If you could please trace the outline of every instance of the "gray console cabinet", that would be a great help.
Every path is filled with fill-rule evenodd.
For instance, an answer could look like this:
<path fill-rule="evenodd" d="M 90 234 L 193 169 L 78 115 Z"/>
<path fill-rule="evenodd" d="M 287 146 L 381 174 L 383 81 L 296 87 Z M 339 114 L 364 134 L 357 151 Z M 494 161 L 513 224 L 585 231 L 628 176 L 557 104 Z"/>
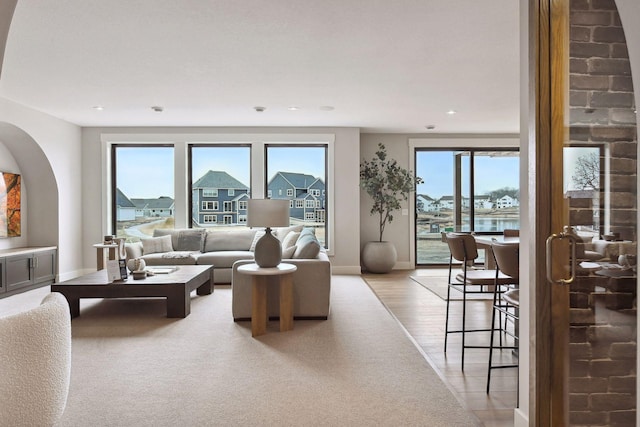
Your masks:
<path fill-rule="evenodd" d="M 52 284 L 55 280 L 56 274 L 57 258 L 57 249 L 54 247 L 40 247 L 36 248 L 19 248 L 0 251 L 0 267 L 2 270 L 0 292 L 0 298 L 35 288 Z"/>

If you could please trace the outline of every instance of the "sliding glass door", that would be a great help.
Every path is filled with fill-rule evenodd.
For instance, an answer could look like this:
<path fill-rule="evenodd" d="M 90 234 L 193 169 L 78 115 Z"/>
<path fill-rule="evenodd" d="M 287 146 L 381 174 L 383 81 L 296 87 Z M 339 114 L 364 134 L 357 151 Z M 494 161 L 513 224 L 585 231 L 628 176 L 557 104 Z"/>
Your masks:
<path fill-rule="evenodd" d="M 423 178 L 424 183 L 419 185 L 416 192 L 416 265 L 447 264 L 449 257 L 448 246 L 442 241 L 441 232 L 458 231 L 495 234 L 502 233 L 504 229 L 519 229 L 519 151 L 504 149 L 495 150 L 479 149 L 416 149 L 415 158 L 415 168 L 417 175 Z"/>

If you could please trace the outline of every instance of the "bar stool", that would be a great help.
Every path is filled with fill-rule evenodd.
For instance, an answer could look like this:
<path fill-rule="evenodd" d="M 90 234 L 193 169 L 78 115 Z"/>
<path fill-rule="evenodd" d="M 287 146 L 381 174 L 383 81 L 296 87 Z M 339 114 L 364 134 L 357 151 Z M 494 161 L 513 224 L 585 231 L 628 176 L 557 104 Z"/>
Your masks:
<path fill-rule="evenodd" d="M 495 241 L 491 244 L 497 268 L 496 273 L 496 284 L 494 291 L 488 364 L 487 383 L 486 391 L 488 395 L 490 389 L 491 371 L 495 369 L 512 368 L 519 368 L 519 363 L 494 365 L 493 361 L 494 349 L 501 350 L 510 349 L 516 358 L 517 356 L 514 352 L 518 350 L 519 344 L 518 330 L 519 312 L 519 245 L 515 243 L 502 243 Z M 515 345 L 503 345 L 503 335 L 512 337 Z M 498 278 L 498 271 L 511 278 L 508 284 Z M 495 332 L 499 332 L 499 344 L 495 345 Z M 513 322 L 513 330 L 509 330 L 508 325 L 509 321 Z M 498 315 L 498 320 L 496 328 L 496 315 Z M 503 324 L 502 315 L 506 316 Z"/>
<path fill-rule="evenodd" d="M 512 279 L 496 270 L 476 270 L 472 268 L 475 261 L 478 257 L 477 247 L 473 235 L 466 233 L 446 233 L 446 239 L 450 252 L 446 308 L 444 352 L 447 352 L 448 334 L 457 333 L 462 334 L 462 345 L 461 366 L 464 371 L 465 348 L 488 348 L 488 346 L 466 345 L 466 334 L 474 332 L 490 332 L 492 328 L 480 328 L 468 329 L 466 322 L 467 295 L 485 293 L 484 287 L 493 286 L 497 283 L 506 285 Z M 449 318 L 452 289 L 462 293 L 462 325 L 460 330 L 449 330 Z M 452 278 L 453 259 L 462 263 L 462 271 Z"/>

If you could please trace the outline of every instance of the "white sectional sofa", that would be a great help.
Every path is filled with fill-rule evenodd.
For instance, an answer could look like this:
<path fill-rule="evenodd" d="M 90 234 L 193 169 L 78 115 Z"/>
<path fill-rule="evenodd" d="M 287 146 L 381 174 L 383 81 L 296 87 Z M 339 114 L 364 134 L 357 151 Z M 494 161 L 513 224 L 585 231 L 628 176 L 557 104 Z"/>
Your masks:
<path fill-rule="evenodd" d="M 137 242 L 125 244 L 127 259 L 138 258 L 144 259 L 147 266 L 172 265 L 214 265 L 214 284 L 232 284 L 233 301 L 232 308 L 234 320 L 245 320 L 251 318 L 251 277 L 237 273 L 237 266 L 253 262 L 255 244 L 265 231 L 240 227 L 236 230 L 174 229 L 163 230 L 159 229 L 154 230 L 154 236 Z M 283 262 L 294 264 L 298 267 L 293 276 L 294 288 L 294 318 L 315 318 L 326 319 L 329 313 L 329 307 L 331 280 L 331 266 L 328 256 L 315 237 L 312 229 L 299 226 L 273 228 L 274 235 L 281 241 L 283 249 Z M 268 295 L 268 315 L 274 317 L 278 317 L 278 286 L 269 286 Z"/>

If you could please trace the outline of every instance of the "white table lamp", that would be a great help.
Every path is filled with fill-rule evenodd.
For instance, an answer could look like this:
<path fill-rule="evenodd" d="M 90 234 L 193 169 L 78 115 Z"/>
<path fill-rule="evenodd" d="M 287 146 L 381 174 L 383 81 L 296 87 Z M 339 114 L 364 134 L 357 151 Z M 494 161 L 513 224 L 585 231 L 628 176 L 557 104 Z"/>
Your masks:
<path fill-rule="evenodd" d="M 254 253 L 255 263 L 262 268 L 270 268 L 275 267 L 281 262 L 282 256 L 281 244 L 278 238 L 271 234 L 271 227 L 280 227 L 289 226 L 289 201 L 285 199 L 248 199 L 247 226 L 252 227 L 265 227 L 265 234 L 257 241 Z"/>

